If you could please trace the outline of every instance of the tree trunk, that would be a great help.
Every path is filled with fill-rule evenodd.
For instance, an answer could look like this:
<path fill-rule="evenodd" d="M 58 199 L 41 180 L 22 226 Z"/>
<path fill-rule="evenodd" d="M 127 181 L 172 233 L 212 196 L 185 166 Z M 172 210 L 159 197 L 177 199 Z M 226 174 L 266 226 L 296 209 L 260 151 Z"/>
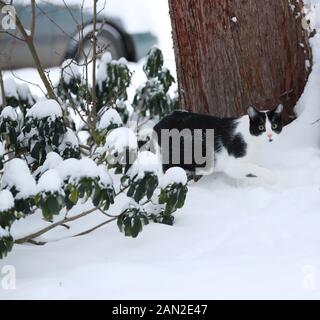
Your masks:
<path fill-rule="evenodd" d="M 231 117 L 243 115 L 249 106 L 253 105 L 260 109 L 271 109 L 281 103 L 285 106 L 285 119 L 287 123 L 294 114 L 293 109 L 303 90 L 309 73 L 312 59 L 308 39 L 308 32 L 303 28 L 302 24 L 305 20 L 302 12 L 303 4 L 301 0 L 169 0 L 170 12 L 172 23 L 180 95 L 182 108 L 195 112 L 208 113 L 212 115 L 224 117 Z"/>

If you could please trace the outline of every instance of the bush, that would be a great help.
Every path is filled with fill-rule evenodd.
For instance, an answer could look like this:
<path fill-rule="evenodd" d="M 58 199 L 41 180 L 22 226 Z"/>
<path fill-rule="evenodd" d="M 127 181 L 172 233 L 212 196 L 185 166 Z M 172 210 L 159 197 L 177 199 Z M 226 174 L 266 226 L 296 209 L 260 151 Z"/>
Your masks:
<path fill-rule="evenodd" d="M 137 237 L 145 225 L 152 221 L 159 223 L 172 224 L 174 220 L 173 213 L 183 206 L 187 191 L 187 178 L 183 169 L 173 168 L 163 175 L 161 163 L 156 155 L 142 147 L 148 141 L 148 135 L 142 132 L 145 128 L 145 123 L 152 127 L 156 120 L 177 107 L 177 98 L 170 95 L 169 91 L 174 81 L 169 71 L 163 67 L 163 59 L 161 51 L 153 48 L 147 58 L 144 67 L 147 80 L 137 91 L 131 106 L 127 92 L 131 82 L 131 73 L 125 60 L 112 61 L 109 53 L 103 55 L 98 65 L 96 84 L 96 109 L 93 110 L 92 96 L 93 88 L 88 85 L 89 81 L 82 76 L 81 69 L 74 61 L 68 60 L 61 67 L 61 77 L 55 89 L 58 101 L 47 99 L 38 100 L 32 96 L 28 87 L 17 85 L 12 79 L 6 82 L 6 100 L 10 105 L 1 108 L 0 121 L 0 258 L 6 256 L 15 243 L 29 242 L 37 245 L 41 235 L 54 228 L 81 218 L 91 213 L 99 212 L 107 217 L 105 224 L 116 220 L 120 231 L 131 237 Z M 26 218 L 37 211 L 41 212 L 44 220 L 48 221 L 48 227 L 19 239 L 12 239 L 11 226 L 19 219 Z M 119 200 L 119 195 L 125 195 L 127 200 L 123 210 L 115 215 L 110 214 L 111 207 Z M 77 205 L 80 209 L 83 203 L 92 208 L 82 212 L 76 216 L 70 214 L 70 210 Z M 86 234 L 100 226 L 79 234 Z"/>

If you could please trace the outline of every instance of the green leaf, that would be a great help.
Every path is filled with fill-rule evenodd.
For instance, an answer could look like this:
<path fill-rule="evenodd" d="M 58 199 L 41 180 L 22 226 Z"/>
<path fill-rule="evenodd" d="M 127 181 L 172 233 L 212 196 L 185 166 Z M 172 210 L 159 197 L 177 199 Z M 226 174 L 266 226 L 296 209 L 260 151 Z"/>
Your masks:
<path fill-rule="evenodd" d="M 154 48 L 149 52 L 146 63 L 143 68 L 146 74 L 149 79 L 152 78 L 156 77 L 162 68 L 163 66 L 163 55 L 160 49 L 156 48 Z"/>
<path fill-rule="evenodd" d="M 162 225 L 163 224 L 172 226 L 174 222 L 174 216 L 170 215 L 164 215 L 161 220 Z"/>
<path fill-rule="evenodd" d="M 128 208 L 120 215 L 117 221 L 118 229 L 126 235 L 124 236 L 136 238 L 143 229 L 143 226 L 148 224 L 149 222 L 145 212 L 139 210 L 141 209 L 137 208 Z"/>
<path fill-rule="evenodd" d="M 0 213 L 0 227 L 3 227 L 1 228 L 6 229 L 8 227 L 10 228 L 12 224 L 16 219 L 15 215 L 14 214 L 14 210 L 7 210 L 9 211 L 1 212 Z"/>
<path fill-rule="evenodd" d="M 134 238 L 136 238 L 142 230 L 143 229 L 143 225 L 141 220 L 139 216 L 134 216 L 132 219 L 131 235 Z"/>
<path fill-rule="evenodd" d="M 125 231 L 123 229 L 123 217 L 124 216 L 120 215 L 117 220 L 117 225 L 119 229 L 120 233 L 121 232 Z"/>
<path fill-rule="evenodd" d="M 182 208 L 184 205 L 186 199 L 187 189 L 186 187 L 182 186 L 178 194 L 177 207 L 178 208 Z"/>
<path fill-rule="evenodd" d="M 97 207 L 98 207 L 101 201 L 102 195 L 102 191 L 97 185 L 95 191 L 92 201 L 94 206 Z"/>
<path fill-rule="evenodd" d="M 74 187 L 72 187 L 71 192 L 69 196 L 69 200 L 73 203 L 76 204 L 78 201 L 78 192 L 76 188 Z"/>
<path fill-rule="evenodd" d="M 0 259 L 1 259 L 7 256 L 7 254 L 11 251 L 14 244 L 14 241 L 11 235 L 7 235 L 9 236 L 0 237 Z"/>
<path fill-rule="evenodd" d="M 50 194 L 50 195 L 45 198 L 47 199 L 43 199 L 43 203 L 42 210 L 43 216 L 46 220 L 51 221 L 54 215 L 58 215 L 59 214 L 62 207 L 59 200 L 61 199 L 59 195 L 57 194 Z"/>
<path fill-rule="evenodd" d="M 138 184 L 134 194 L 134 198 L 135 202 L 139 203 L 144 197 L 146 193 L 146 188 L 145 184 L 141 182 L 142 183 Z"/>
<path fill-rule="evenodd" d="M 131 218 L 127 216 L 128 217 L 125 217 L 123 221 L 124 229 L 125 236 L 130 237 L 132 236 L 132 231 Z"/>

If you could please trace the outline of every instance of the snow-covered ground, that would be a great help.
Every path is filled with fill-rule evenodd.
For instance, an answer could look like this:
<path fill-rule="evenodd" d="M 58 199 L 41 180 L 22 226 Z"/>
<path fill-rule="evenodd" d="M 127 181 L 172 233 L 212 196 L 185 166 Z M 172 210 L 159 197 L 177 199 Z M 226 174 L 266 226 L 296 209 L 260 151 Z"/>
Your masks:
<path fill-rule="evenodd" d="M 238 185 L 221 175 L 211 175 L 190 186 L 185 207 L 176 214 L 176 224 L 172 227 L 155 224 L 148 225 L 137 239 L 125 238 L 113 223 L 85 237 L 51 242 L 43 247 L 24 245 L 15 247 L 8 257 L 0 262 L 0 269 L 7 264 L 16 267 L 16 290 L 0 290 L 0 298 L 96 298 L 119 299 L 135 298 L 154 299 L 255 298 L 320 298 L 320 141 L 320 122 L 312 124 L 316 119 L 320 119 L 320 34 L 312 40 L 314 59 L 313 71 L 304 93 L 296 107 L 300 114 L 299 119 L 285 128 L 279 139 L 266 149 L 263 159 L 265 167 L 273 170 L 279 179 L 275 185 Z M 105 218 L 97 214 L 73 225 L 71 230 L 57 230 L 48 236 L 54 241 L 61 234 L 67 237 L 101 221 Z M 26 234 L 40 222 L 37 216 L 32 216 L 27 223 L 21 221 L 14 228 L 14 235 Z M 320 4 L 313 12 L 313 23 L 319 23 Z M 161 0 L 164 6 L 166 1 Z"/>

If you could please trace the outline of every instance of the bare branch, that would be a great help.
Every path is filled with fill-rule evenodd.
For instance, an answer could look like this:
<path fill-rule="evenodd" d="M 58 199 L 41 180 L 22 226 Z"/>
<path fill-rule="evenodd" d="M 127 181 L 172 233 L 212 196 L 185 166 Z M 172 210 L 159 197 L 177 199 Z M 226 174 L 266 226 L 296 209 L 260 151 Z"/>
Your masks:
<path fill-rule="evenodd" d="M 40 85 L 24 79 L 20 77 L 11 70 L 11 74 L 17 79 L 26 83 L 37 87 L 41 90 L 44 95 L 45 95 L 45 91 L 42 89 Z"/>
<path fill-rule="evenodd" d="M 102 8 L 98 11 L 97 15 L 99 15 L 104 9 L 105 11 L 106 5 L 106 0 L 104 0 L 104 3 Z"/>
<path fill-rule="evenodd" d="M 94 227 L 89 229 L 86 231 L 85 231 L 73 236 L 74 237 L 78 237 L 86 235 L 106 225 L 107 224 L 108 224 L 116 220 L 117 220 L 118 217 L 117 217 L 110 219 Z"/>
<path fill-rule="evenodd" d="M 79 23 L 73 14 L 72 10 L 70 8 L 66 3 L 65 0 L 63 0 L 63 2 L 65 6 L 69 12 L 69 13 L 73 20 L 78 26 L 79 24 Z"/>
<path fill-rule="evenodd" d="M 63 28 L 47 15 L 47 14 L 41 7 L 36 4 L 37 7 L 41 13 L 42 14 L 47 17 L 48 20 L 52 23 L 64 34 L 73 41 L 77 43 L 79 41 L 76 39 L 71 35 L 66 32 Z"/>
<path fill-rule="evenodd" d="M 48 80 L 45 74 L 38 55 L 34 45 L 32 36 L 28 34 L 23 25 L 16 13 L 15 15 L 16 25 L 19 31 L 22 35 L 27 45 L 35 63 L 37 70 L 42 81 L 47 91 L 49 97 L 54 100 L 58 101 L 53 89 Z M 0 9 L 1 9 L 7 4 L 1 0 L 0 1 Z M 13 14 L 10 11 L 9 14 Z"/>
<path fill-rule="evenodd" d="M 23 41 L 24 42 L 25 40 L 7 31 L 1 30 L 0 29 L 0 34 L 7 34 L 11 37 L 19 41 Z"/>
<path fill-rule="evenodd" d="M 19 239 L 15 240 L 16 245 L 17 244 L 22 244 L 39 237 L 44 234 L 59 226 L 64 225 L 70 222 L 75 221 L 88 215 L 96 211 L 98 209 L 96 208 L 92 208 L 91 210 L 85 211 L 78 215 L 70 217 L 67 217 L 55 223 L 53 223 L 47 227 L 40 230 L 34 233 Z"/>

